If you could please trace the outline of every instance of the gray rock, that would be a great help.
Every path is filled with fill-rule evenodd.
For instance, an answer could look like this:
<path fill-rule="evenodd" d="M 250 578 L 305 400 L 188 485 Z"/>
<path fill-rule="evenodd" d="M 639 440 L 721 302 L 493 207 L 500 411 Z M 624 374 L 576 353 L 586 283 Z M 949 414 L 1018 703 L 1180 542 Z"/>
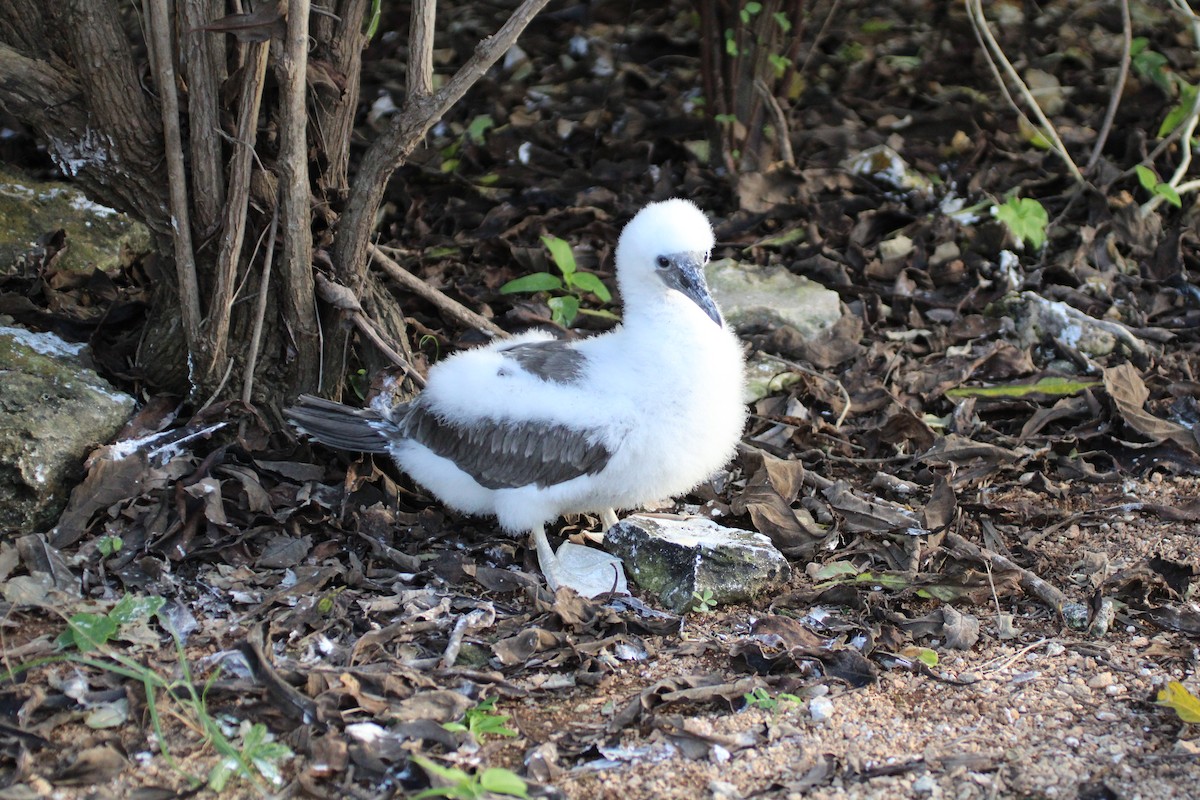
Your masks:
<path fill-rule="evenodd" d="M 67 247 L 56 262 L 56 266 L 74 270 L 107 269 L 120 263 L 123 247 L 143 252 L 151 248 L 148 229 L 123 214 L 90 201 L 80 191 L 65 183 L 36 180 L 0 170 L 0 272 L 6 272 L 42 258 L 42 248 L 37 239 L 60 228 L 65 230 Z"/>
<path fill-rule="evenodd" d="M 834 325 L 842 315 L 838 294 L 802 276 L 795 275 L 781 267 L 762 267 L 741 264 L 733 259 L 723 259 L 709 264 L 706 270 L 706 280 L 727 321 L 737 329 L 756 326 L 773 327 L 786 324 L 796 328 L 805 338 L 814 338 Z"/>
<path fill-rule="evenodd" d="M 723 527 L 708 519 L 677 519 L 632 515 L 607 531 L 604 542 L 606 548 L 622 558 L 627 570 L 639 586 L 658 595 L 664 606 L 676 612 L 686 611 L 693 605 L 693 593 L 711 593 L 711 601 L 717 604 L 745 601 L 781 585 L 790 577 L 790 565 L 767 537 L 759 533 Z"/>
<path fill-rule="evenodd" d="M 133 397 L 115 390 L 86 365 L 79 345 L 71 345 L 51 334 L 34 333 L 19 328 L 0 326 L 0 453 L 0 532 L 27 532 L 48 529 L 65 506 L 74 483 L 81 477 L 83 460 L 96 445 L 107 441 L 119 431 L 136 405 Z"/>
<path fill-rule="evenodd" d="M 1027 347 L 1051 339 L 1092 357 L 1101 357 L 1112 353 L 1120 343 L 1135 353 L 1145 354 L 1148 348 L 1128 327 L 1117 321 L 1094 318 L 1063 302 L 1048 300 L 1033 291 L 1010 294 L 998 302 L 996 310 L 1013 320 L 1019 345 Z"/>

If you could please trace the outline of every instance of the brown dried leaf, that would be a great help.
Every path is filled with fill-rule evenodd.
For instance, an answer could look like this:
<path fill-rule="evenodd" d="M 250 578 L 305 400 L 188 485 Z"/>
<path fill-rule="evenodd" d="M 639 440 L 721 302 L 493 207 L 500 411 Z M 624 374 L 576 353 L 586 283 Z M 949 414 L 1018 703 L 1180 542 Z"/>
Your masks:
<path fill-rule="evenodd" d="M 1200 455 L 1200 444 L 1192 431 L 1179 424 L 1155 416 L 1145 410 L 1144 406 L 1149 397 L 1149 391 L 1135 367 L 1128 363 L 1105 369 L 1103 375 L 1105 388 L 1127 425 L 1156 443 L 1172 442 L 1194 454 Z"/>
<path fill-rule="evenodd" d="M 127 764 L 125 757 L 112 745 L 103 745 L 82 750 L 71 765 L 60 771 L 52 778 L 52 782 L 60 786 L 78 786 L 102 784 L 119 774 Z"/>
<path fill-rule="evenodd" d="M 790 507 L 795 500 L 803 483 L 804 469 L 800 461 L 787 461 L 759 451 L 747 451 L 745 469 L 753 473 L 742 493 L 731 500 L 731 508 L 735 514 L 749 513 L 756 530 L 768 536 L 777 547 L 787 555 L 794 557 L 813 553 L 825 533 L 803 509 L 795 510 Z"/>
<path fill-rule="evenodd" d="M 240 42 L 247 43 L 265 42 L 272 38 L 282 36 L 285 29 L 285 21 L 280 4 L 267 3 L 252 13 L 236 13 L 225 16 L 194 30 L 233 34 Z"/>
<path fill-rule="evenodd" d="M 139 496 L 143 491 L 149 468 L 146 456 L 139 451 L 118 459 L 103 457 L 93 459 L 86 478 L 72 491 L 69 503 L 51 533 L 50 540 L 55 547 L 66 547 L 75 543 L 85 534 L 90 520 L 97 511 L 127 499 Z"/>

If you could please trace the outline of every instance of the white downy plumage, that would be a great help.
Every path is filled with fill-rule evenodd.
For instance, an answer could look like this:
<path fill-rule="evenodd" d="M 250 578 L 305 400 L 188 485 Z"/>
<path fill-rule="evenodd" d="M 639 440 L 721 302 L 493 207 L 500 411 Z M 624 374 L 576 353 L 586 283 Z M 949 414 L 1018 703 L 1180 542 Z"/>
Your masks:
<path fill-rule="evenodd" d="M 379 413 L 304 396 L 288 414 L 295 427 L 331 446 L 390 454 L 400 467 L 450 507 L 472 514 L 494 514 L 505 530 L 533 533 L 542 570 L 552 588 L 568 584 L 591 596 L 610 589 L 620 571 L 619 562 L 598 551 L 567 544 L 555 556 L 546 539 L 544 525 L 566 513 L 601 512 L 606 527 L 616 522 L 615 509 L 630 509 L 691 490 L 731 459 L 745 421 L 743 347 L 723 321 L 706 287 L 702 271 L 715 240 L 704 214 L 690 201 L 677 199 L 648 205 L 623 230 L 616 252 L 617 281 L 623 301 L 623 323 L 611 332 L 575 342 L 557 342 L 545 333 L 528 334 L 456 354 L 430 369 L 426 389 L 416 400 Z"/>

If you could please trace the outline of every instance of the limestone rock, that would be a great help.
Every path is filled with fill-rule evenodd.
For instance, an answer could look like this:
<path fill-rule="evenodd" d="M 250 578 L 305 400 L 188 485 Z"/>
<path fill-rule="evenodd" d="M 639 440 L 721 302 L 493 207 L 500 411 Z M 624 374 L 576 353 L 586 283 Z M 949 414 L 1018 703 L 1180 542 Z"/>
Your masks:
<path fill-rule="evenodd" d="M 610 529 L 605 536 L 605 547 L 623 559 L 626 569 L 639 586 L 658 595 L 665 607 L 677 612 L 686 611 L 693 604 L 693 593 L 712 592 L 711 600 L 717 604 L 743 601 L 780 586 L 790 577 L 790 565 L 764 534 L 724 527 L 708 519 L 677 519 L 632 515 Z"/>
<path fill-rule="evenodd" d="M 781 267 L 762 267 L 741 264 L 732 258 L 711 262 L 706 269 L 706 278 L 710 289 L 728 322 L 738 329 L 753 326 L 774 327 L 787 324 L 795 328 L 806 338 L 814 338 L 834 325 L 842 315 L 838 294 L 802 276 L 798 276 Z"/>
<path fill-rule="evenodd" d="M 47 529 L 62 511 L 73 485 L 82 475 L 83 460 L 95 446 L 113 437 L 127 420 L 135 404 L 134 398 L 111 387 L 84 363 L 81 346 L 68 343 L 51 334 L 37 333 L 14 327 L 0 326 L 0 451 L 0 532 L 29 532 Z"/>
<path fill-rule="evenodd" d="M 139 251 L 149 250 L 150 240 L 148 229 L 123 214 L 90 201 L 77 189 L 66 183 L 36 180 L 0 170 L 0 273 L 20 268 L 22 264 L 41 260 L 42 248 L 38 239 L 61 228 L 66 232 L 66 249 L 55 263 L 70 270 L 108 269 L 119 264 L 123 247 Z"/>

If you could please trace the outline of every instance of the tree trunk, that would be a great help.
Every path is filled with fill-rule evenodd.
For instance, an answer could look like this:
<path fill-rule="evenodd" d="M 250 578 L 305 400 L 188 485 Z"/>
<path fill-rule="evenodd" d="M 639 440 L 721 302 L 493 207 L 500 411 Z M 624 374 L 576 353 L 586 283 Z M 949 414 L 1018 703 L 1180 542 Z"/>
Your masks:
<path fill-rule="evenodd" d="M 247 14 L 222 16 L 223 0 L 146 0 L 139 11 L 118 0 L 5 0 L 0 10 L 0 104 L 39 135 L 58 166 L 92 198 L 145 222 L 154 234 L 159 279 L 139 353 L 140 373 L 156 388 L 186 394 L 196 403 L 215 397 L 240 397 L 272 410 L 300 391 L 340 392 L 355 337 L 350 321 L 362 326 L 365 317 L 383 350 L 367 349 L 359 361 L 380 367 L 379 352 L 409 354 L 402 312 L 380 277 L 369 270 L 368 244 L 387 182 L 432 126 L 509 47 L 547 0 L 524 0 L 496 33 L 482 41 L 466 64 L 435 93 L 431 87 L 435 0 L 413 0 L 408 99 L 388 130 L 370 144 L 353 183 L 350 178 L 350 139 L 359 101 L 360 72 L 371 0 L 280 0 L 278 7 L 262 2 Z M 317 283 L 331 288 L 318 297 Z"/>

